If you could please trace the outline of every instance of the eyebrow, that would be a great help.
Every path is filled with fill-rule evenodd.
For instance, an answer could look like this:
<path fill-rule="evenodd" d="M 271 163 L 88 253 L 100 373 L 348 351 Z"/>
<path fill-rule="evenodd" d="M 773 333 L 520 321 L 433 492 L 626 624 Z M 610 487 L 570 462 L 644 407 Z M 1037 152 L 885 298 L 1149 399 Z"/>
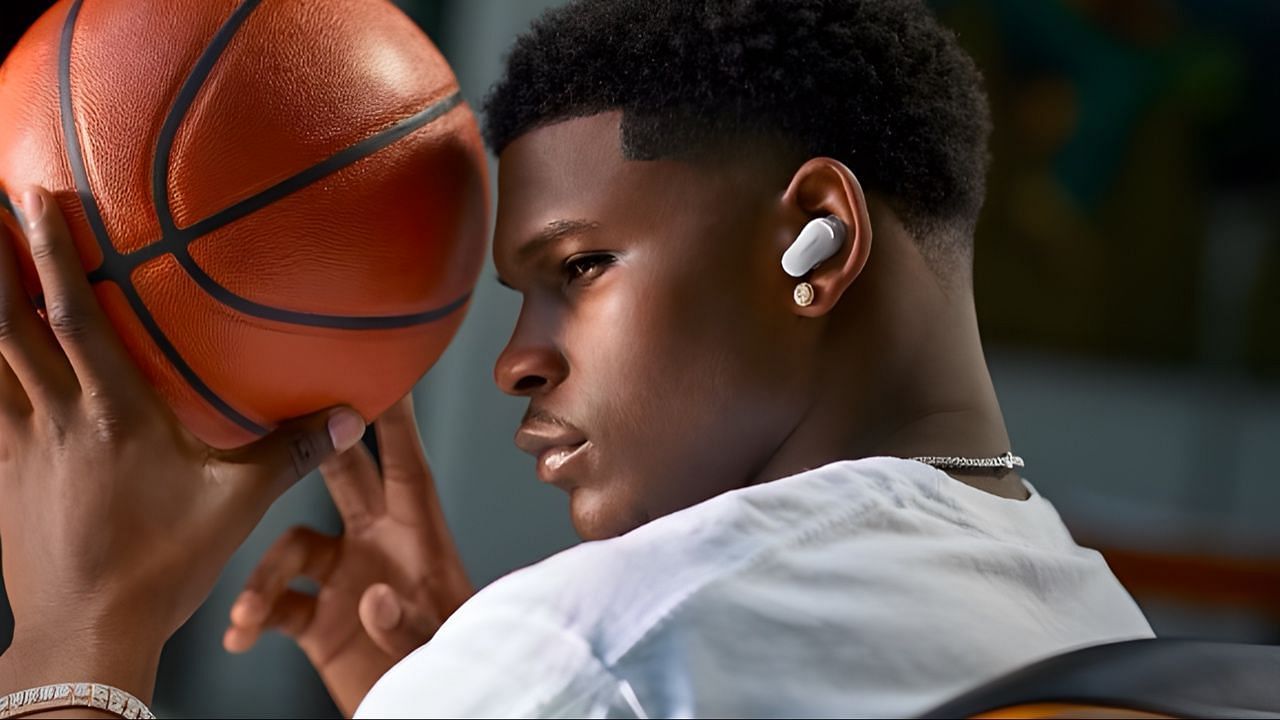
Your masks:
<path fill-rule="evenodd" d="M 539 232 L 521 246 L 516 252 L 516 259 L 518 263 L 524 263 L 531 257 L 543 251 L 546 246 L 560 239 L 598 228 L 600 223 L 584 220 L 571 220 L 561 219 L 551 221 Z M 515 288 L 499 276 L 496 282 L 509 289 Z"/>

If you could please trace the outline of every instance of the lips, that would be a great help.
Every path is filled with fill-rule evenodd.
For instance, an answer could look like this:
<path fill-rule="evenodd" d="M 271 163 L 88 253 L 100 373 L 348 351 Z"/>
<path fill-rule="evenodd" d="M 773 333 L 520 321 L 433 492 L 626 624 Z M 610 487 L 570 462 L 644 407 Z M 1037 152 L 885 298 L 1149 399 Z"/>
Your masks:
<path fill-rule="evenodd" d="M 528 420 L 518 428 L 515 438 L 515 444 L 520 450 L 536 457 L 536 472 L 541 481 L 553 484 L 561 482 L 569 476 L 576 461 L 582 457 L 591 445 L 583 433 L 568 423 L 548 420 Z"/>
<path fill-rule="evenodd" d="M 546 483 L 555 484 L 561 483 L 570 476 L 572 466 L 577 458 L 584 454 L 589 445 L 589 441 L 585 441 L 574 446 L 562 446 L 550 448 L 541 452 L 537 457 L 536 470 L 539 479 Z"/>

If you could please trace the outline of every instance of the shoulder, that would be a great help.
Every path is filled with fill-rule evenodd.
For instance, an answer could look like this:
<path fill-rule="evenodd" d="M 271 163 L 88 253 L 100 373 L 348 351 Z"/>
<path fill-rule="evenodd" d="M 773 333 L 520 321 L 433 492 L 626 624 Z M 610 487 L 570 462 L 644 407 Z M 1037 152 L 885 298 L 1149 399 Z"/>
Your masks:
<path fill-rule="evenodd" d="M 926 467 L 889 457 L 835 463 L 769 483 L 735 490 L 658 519 L 618 538 L 584 543 L 494 581 L 459 610 L 458 615 L 487 614 L 494 608 L 521 608 L 585 640 L 606 664 L 625 653 L 636 641 L 691 600 L 762 559 L 799 542 L 847 541 L 861 525 L 859 516 L 884 515 L 938 482 Z"/>

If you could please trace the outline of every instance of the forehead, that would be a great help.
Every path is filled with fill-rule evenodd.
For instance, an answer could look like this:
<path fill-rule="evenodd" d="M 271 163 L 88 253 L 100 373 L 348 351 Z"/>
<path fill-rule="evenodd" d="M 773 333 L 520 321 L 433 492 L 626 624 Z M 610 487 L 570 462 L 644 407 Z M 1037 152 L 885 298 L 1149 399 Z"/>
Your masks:
<path fill-rule="evenodd" d="M 771 198 L 776 200 L 787 186 L 795 160 L 770 149 L 768 145 L 745 143 L 719 149 L 696 160 L 659 159 L 633 160 L 623 157 L 621 138 L 622 112 L 610 112 L 556 122 L 524 133 L 504 149 L 499 158 L 499 193 L 493 252 L 500 275 L 519 270 L 515 263 L 521 246 L 565 223 L 589 225 L 600 230 L 600 236 L 616 239 L 639 239 L 704 237 L 756 216 Z"/>
<path fill-rule="evenodd" d="M 565 219 L 598 221 L 602 215 L 617 216 L 618 196 L 651 199 L 652 187 L 645 180 L 645 163 L 628 162 L 622 156 L 619 138 L 621 113 L 606 113 L 559 122 L 533 130 L 517 138 L 500 154 L 498 218 L 495 230 L 495 253 L 500 252 L 504 245 L 521 240 L 551 223 Z"/>
<path fill-rule="evenodd" d="M 622 156 L 619 139 L 621 114 L 614 112 L 566 120 L 532 130 L 515 139 L 501 154 L 499 166 L 499 198 L 509 200 L 505 203 L 508 213 L 520 213 L 525 199 L 550 200 L 598 188 L 601 181 L 612 179 L 624 170 L 626 162 Z"/>
<path fill-rule="evenodd" d="M 562 121 L 530 131 L 513 141 L 500 155 L 498 209 L 494 246 L 495 260 L 554 223 L 567 220 L 597 223 L 606 230 L 652 228 L 705 205 L 718 191 L 715 173 L 694 164 L 672 160 L 627 160 L 622 154 L 620 139 L 621 112 L 612 112 Z"/>

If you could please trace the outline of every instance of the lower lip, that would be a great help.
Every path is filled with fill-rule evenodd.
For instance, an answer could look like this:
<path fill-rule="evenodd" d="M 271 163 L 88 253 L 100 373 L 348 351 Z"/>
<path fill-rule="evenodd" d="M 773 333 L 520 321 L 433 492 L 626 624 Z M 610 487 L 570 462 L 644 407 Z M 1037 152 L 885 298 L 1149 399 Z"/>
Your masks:
<path fill-rule="evenodd" d="M 549 448 L 540 453 L 537 459 L 536 469 L 538 477 L 542 482 L 554 484 L 566 478 L 568 473 L 572 472 L 573 467 L 585 453 L 591 442 L 587 441 L 575 446 Z"/>

